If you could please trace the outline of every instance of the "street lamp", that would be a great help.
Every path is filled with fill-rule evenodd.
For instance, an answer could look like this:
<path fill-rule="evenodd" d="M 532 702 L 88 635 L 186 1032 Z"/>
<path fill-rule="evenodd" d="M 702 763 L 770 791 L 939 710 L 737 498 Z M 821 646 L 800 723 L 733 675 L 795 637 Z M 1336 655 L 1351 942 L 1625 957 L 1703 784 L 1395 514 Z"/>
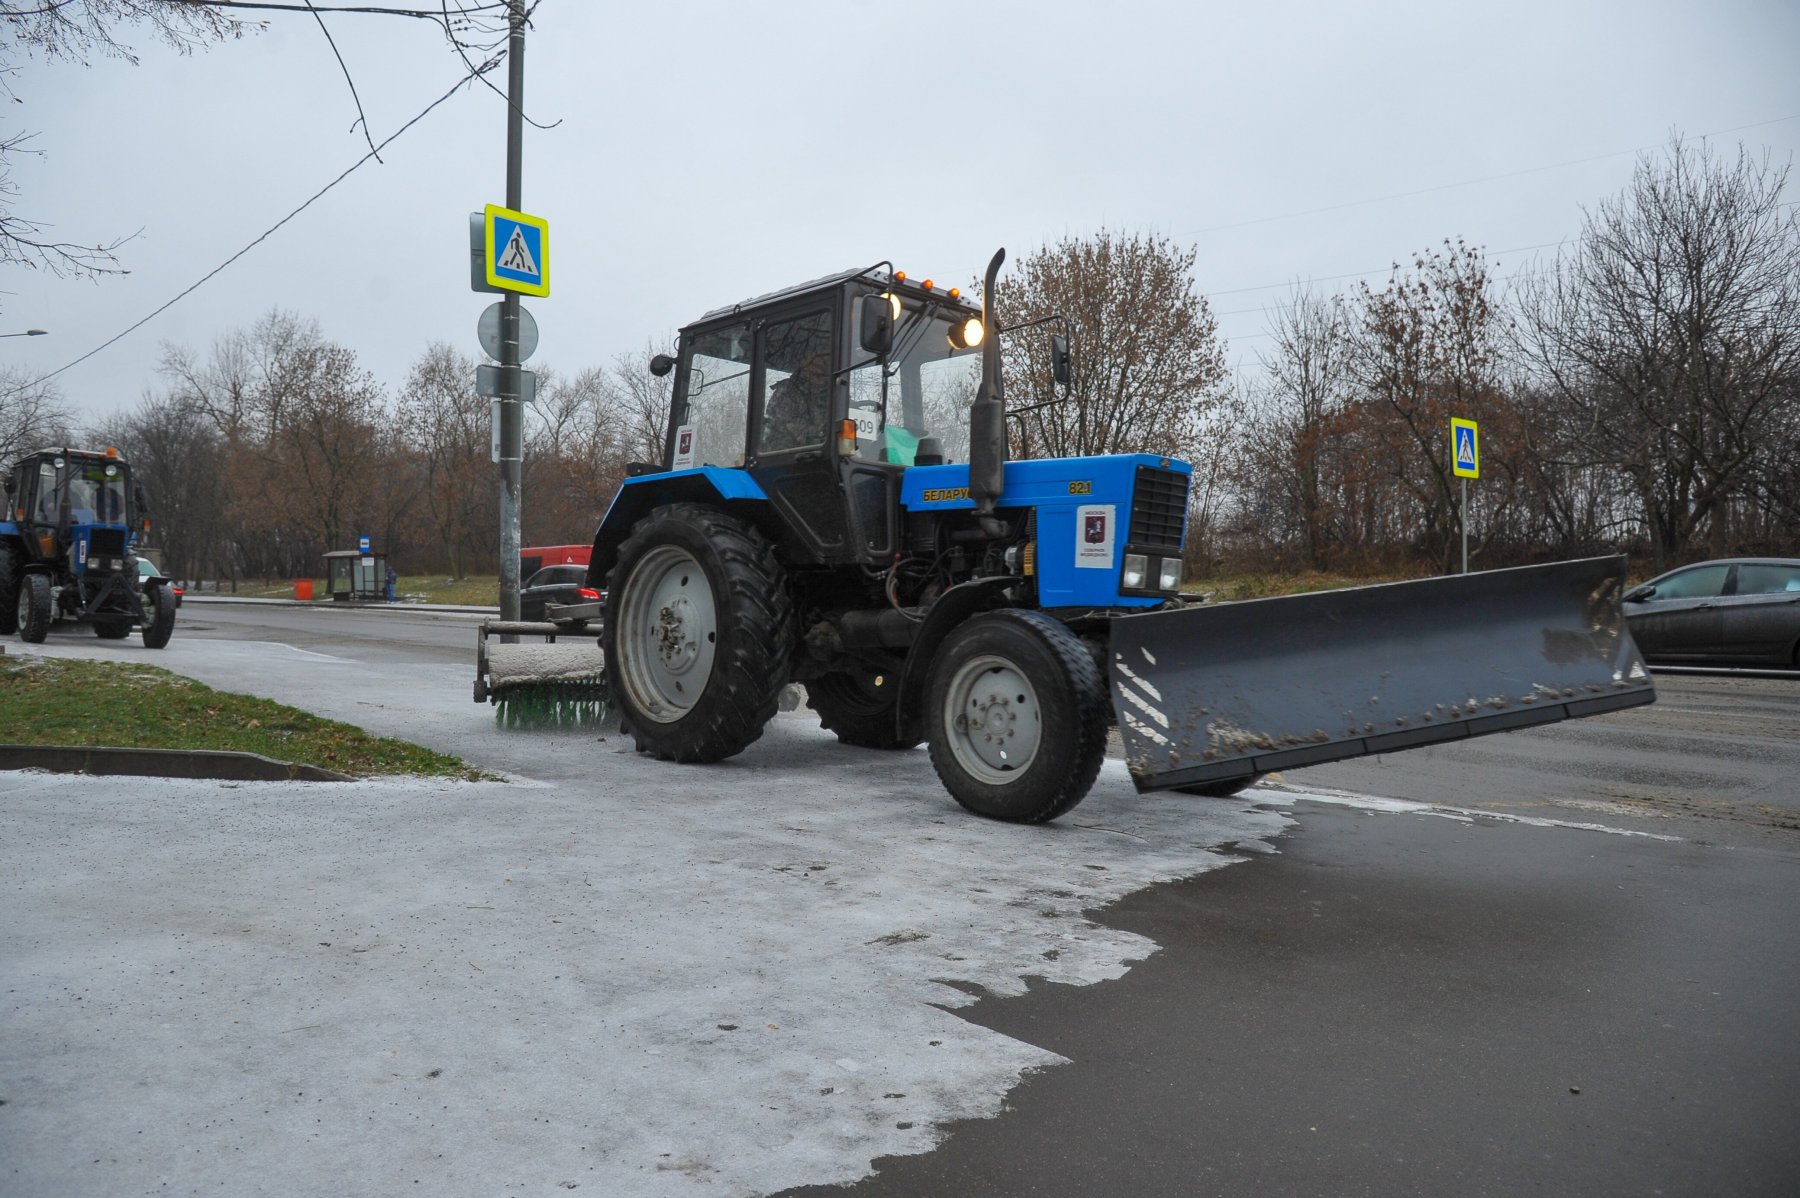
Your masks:
<path fill-rule="evenodd" d="M 0 334 L 0 338 L 8 337 L 27 336 L 37 336 L 46 335 L 48 331 L 43 329 L 29 329 L 23 332 Z"/>

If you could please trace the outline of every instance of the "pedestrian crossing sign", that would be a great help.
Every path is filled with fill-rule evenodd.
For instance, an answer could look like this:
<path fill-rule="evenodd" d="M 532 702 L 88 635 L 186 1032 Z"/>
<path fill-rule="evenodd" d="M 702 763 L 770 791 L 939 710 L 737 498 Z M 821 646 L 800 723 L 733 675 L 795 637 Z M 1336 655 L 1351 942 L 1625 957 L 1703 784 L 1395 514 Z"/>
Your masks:
<path fill-rule="evenodd" d="M 549 293 L 548 250 L 548 222 L 544 219 L 494 205 L 484 207 L 484 252 L 486 281 L 491 287 L 546 298 Z"/>
<path fill-rule="evenodd" d="M 1459 477 L 1479 478 L 1479 450 L 1477 421 L 1451 417 L 1452 462 L 1454 474 Z"/>

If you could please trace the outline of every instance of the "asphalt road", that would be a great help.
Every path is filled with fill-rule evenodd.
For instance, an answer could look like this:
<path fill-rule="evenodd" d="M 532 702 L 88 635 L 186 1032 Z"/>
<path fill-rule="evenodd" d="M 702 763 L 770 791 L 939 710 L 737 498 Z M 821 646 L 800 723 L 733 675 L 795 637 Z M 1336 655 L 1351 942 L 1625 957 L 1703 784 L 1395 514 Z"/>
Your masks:
<path fill-rule="evenodd" d="M 1304 808 L 1277 856 L 1131 896 L 1096 917 L 1164 946 L 1119 980 L 1088 987 L 1041 985 L 1026 997 L 983 1001 L 963 1017 L 1067 1057 L 1073 1063 L 1029 1076 L 996 1119 L 965 1122 L 932 1154 L 880 1160 L 876 1176 L 848 1188 L 806 1187 L 790 1195 L 1131 1195 L 1141 1198 L 1211 1195 L 1791 1195 L 1800 1191 L 1800 999 L 1800 928 L 1793 918 L 1800 871 L 1793 856 L 1506 823 Z"/>
<path fill-rule="evenodd" d="M 877 1161 L 878 1173 L 847 1190 L 882 1195 L 1293 1194 L 1791 1194 L 1800 1191 L 1800 924 L 1800 679 L 1666 675 L 1653 707 L 1388 757 L 1298 770 L 1258 792 L 1298 820 L 1273 854 L 1176 884 L 1153 886 L 1088 916 L 1100 924 L 1150 937 L 1161 949 L 1117 980 L 1086 986 L 1041 983 L 1023 997 L 987 998 L 957 1014 L 1070 1061 L 1027 1076 L 998 1117 L 956 1124 L 934 1151 Z M 474 623 L 458 615 L 194 604 L 184 607 L 177 635 L 282 642 L 375 665 L 471 662 Z M 1409 800 L 1443 809 L 1290 800 L 1280 787 Z"/>

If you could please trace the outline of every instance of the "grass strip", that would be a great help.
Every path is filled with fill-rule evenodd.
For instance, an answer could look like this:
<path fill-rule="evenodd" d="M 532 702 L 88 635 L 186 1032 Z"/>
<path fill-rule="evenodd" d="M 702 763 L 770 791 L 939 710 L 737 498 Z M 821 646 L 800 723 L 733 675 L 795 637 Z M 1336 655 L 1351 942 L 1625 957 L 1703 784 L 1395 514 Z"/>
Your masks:
<path fill-rule="evenodd" d="M 371 735 L 351 725 L 317 717 L 271 700 L 215 690 L 199 682 L 159 668 L 129 663 L 67 659 L 24 658 L 0 655 L 0 740 L 18 744 L 241 751 L 357 775 L 421 775 L 485 781 L 496 777 L 458 759 L 401 740 Z"/>
<path fill-rule="evenodd" d="M 1191 594 L 1204 594 L 1214 601 L 1225 602 L 1309 593 L 1409 580 L 1421 576 L 1416 574 L 1376 574 L 1359 576 L 1311 571 L 1286 573 L 1254 573 L 1222 574 L 1187 582 L 1182 589 Z"/>

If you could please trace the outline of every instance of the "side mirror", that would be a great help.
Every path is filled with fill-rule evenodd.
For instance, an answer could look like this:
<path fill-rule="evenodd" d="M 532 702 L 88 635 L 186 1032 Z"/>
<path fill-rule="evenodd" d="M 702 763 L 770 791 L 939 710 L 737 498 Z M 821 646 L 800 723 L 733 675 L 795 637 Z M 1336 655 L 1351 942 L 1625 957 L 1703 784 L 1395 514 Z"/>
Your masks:
<path fill-rule="evenodd" d="M 883 295 L 872 294 L 864 296 L 861 302 L 859 342 L 864 350 L 878 357 L 884 357 L 892 350 L 894 331 L 891 301 Z"/>
<path fill-rule="evenodd" d="M 1651 598 L 1656 594 L 1656 588 L 1652 585 L 1645 585 L 1628 592 L 1623 597 L 1624 602 L 1641 602 Z"/>
<path fill-rule="evenodd" d="M 1056 383 L 1063 386 L 1069 386 L 1072 380 L 1072 365 L 1068 340 L 1066 336 L 1058 334 L 1050 337 L 1050 344 L 1052 375 Z"/>
<path fill-rule="evenodd" d="M 652 375 L 658 377 L 665 377 L 675 368 L 676 360 L 669 355 L 659 353 L 652 357 L 649 364 L 649 368 Z"/>

